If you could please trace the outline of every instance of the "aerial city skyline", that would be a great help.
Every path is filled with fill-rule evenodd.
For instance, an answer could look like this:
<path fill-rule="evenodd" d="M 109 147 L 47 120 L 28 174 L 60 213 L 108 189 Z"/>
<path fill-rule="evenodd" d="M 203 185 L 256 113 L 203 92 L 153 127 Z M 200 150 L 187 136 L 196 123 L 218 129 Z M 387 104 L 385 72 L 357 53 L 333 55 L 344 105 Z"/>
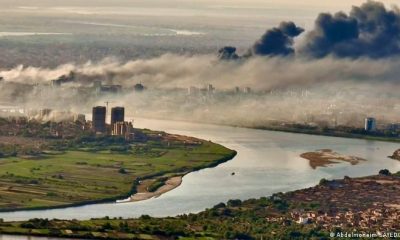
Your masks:
<path fill-rule="evenodd" d="M 335 1 L 251 0 L 170 0 L 96 0 L 63 2 L 50 0 L 0 0 L 0 221 L 0 239 L 110 239 L 182 240 L 197 239 L 235 240 L 286 239 L 396 238 L 400 229 L 400 87 L 400 9 L 397 0 L 339 0 Z"/>

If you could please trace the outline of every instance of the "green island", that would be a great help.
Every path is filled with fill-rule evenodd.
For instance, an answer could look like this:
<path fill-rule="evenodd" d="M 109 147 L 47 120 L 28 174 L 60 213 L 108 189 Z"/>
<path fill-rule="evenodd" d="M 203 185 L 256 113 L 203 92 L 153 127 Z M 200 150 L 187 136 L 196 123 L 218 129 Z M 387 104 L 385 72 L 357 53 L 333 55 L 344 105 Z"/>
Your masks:
<path fill-rule="evenodd" d="M 128 140 L 120 136 L 102 135 L 95 134 L 86 128 L 86 123 L 72 122 L 44 122 L 0 119 L 0 211 L 12 211 L 26 209 L 32 209 L 53 208 L 119 200 L 127 198 L 136 193 L 142 180 L 147 183 L 147 188 L 141 191 L 153 192 L 162 187 L 169 178 L 180 177 L 192 171 L 214 166 L 231 159 L 235 156 L 236 152 L 214 143 L 190 137 L 169 134 L 162 132 L 143 129 L 134 129 L 134 139 Z"/>
<path fill-rule="evenodd" d="M 155 218 L 145 215 L 135 219 L 108 218 L 85 220 L 87 221 L 35 219 L 19 222 L 0 222 L 0 233 L 9 234 L 64 237 L 92 239 L 142 239 L 153 240 L 176 239 L 186 240 L 193 239 L 286 239 L 331 239 L 331 233 L 336 237 L 344 236 L 340 234 L 383 233 L 392 233 L 399 229 L 400 205 L 400 198 L 398 194 L 400 187 L 400 173 L 392 174 L 387 170 L 381 170 L 378 175 L 358 178 L 352 178 L 346 177 L 340 180 L 328 180 L 322 179 L 317 186 L 309 188 L 286 193 L 277 193 L 272 196 L 246 200 L 231 200 L 226 203 L 220 203 L 211 208 L 196 214 L 186 214 L 175 217 Z M 365 235 L 356 239 L 369 239 L 379 237 Z M 391 236 L 383 235 L 384 239 Z"/>

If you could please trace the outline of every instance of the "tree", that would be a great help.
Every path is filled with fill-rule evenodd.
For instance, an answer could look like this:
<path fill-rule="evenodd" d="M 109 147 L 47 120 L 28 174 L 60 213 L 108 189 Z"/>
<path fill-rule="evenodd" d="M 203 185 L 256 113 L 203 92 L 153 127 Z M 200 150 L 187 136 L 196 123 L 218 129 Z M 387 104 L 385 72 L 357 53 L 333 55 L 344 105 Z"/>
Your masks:
<path fill-rule="evenodd" d="M 227 204 L 229 207 L 237 207 L 241 205 L 242 201 L 238 199 L 233 199 L 235 200 L 229 200 Z"/>
<path fill-rule="evenodd" d="M 326 180 L 328 179 L 322 178 L 319 183 L 319 185 L 324 185 L 328 183 L 330 181 Z"/>
<path fill-rule="evenodd" d="M 391 174 L 391 172 L 387 169 L 383 169 L 379 171 L 379 175 L 381 175 L 390 176 Z"/>

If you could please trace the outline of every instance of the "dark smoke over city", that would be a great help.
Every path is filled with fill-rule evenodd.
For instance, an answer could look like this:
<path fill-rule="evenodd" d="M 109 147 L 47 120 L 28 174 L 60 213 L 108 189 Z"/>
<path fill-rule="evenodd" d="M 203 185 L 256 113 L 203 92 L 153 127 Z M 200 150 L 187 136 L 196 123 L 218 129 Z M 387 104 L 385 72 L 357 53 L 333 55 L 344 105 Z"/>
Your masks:
<path fill-rule="evenodd" d="M 250 56 L 254 55 L 265 56 L 275 56 L 284 55 L 282 56 L 290 55 L 294 53 L 293 44 L 293 38 L 301 34 L 305 30 L 300 27 L 296 26 L 293 22 L 282 22 L 277 28 L 273 28 L 267 31 L 250 49 L 248 55 Z"/>
<path fill-rule="evenodd" d="M 397 7 L 387 8 L 381 2 L 369 1 L 359 6 L 355 6 L 348 12 L 322 13 L 317 16 L 312 29 L 306 30 L 299 24 L 289 21 L 283 22 L 269 29 L 252 45 L 246 47 L 230 45 L 222 48 L 214 54 L 187 53 L 183 54 L 171 53 L 158 56 L 127 61 L 112 57 L 80 63 L 72 62 L 53 67 L 18 66 L 1 70 L 0 74 L 3 78 L 0 84 L 2 102 L 12 102 L 25 107 L 45 106 L 51 108 L 62 108 L 67 105 L 73 110 L 81 110 L 90 111 L 90 106 L 111 100 L 116 104 L 129 106 L 136 115 L 163 118 L 167 116 L 175 118 L 249 126 L 261 126 L 273 121 L 307 122 L 311 119 L 317 119 L 332 124 L 332 119 L 339 119 L 334 123 L 362 125 L 365 116 L 374 115 L 384 122 L 398 122 L 400 114 L 399 98 L 397 88 L 400 72 L 400 14 Z M 122 87 L 121 94 L 111 95 L 94 93 L 95 83 L 100 82 L 104 85 L 117 85 Z M 134 87 L 138 84 L 145 86 L 145 91 L 137 92 Z M 58 80 L 57 87 L 52 86 L 52 80 Z"/>
<path fill-rule="evenodd" d="M 400 52 L 400 12 L 398 8 L 387 9 L 382 2 L 369 1 L 359 6 L 354 6 L 348 14 L 344 12 L 338 12 L 334 14 L 328 13 L 322 13 L 318 15 L 313 29 L 305 34 L 306 35 L 300 44 L 301 46 L 295 50 L 293 46 L 294 38 L 303 33 L 304 29 L 291 22 L 283 22 L 277 27 L 267 30 L 265 34 L 254 44 L 244 56 L 285 56 L 294 54 L 297 49 L 297 57 L 303 57 L 322 58 L 328 56 L 332 56 L 342 58 L 359 58 L 364 57 L 378 59 L 376 58 L 394 57 L 398 56 Z M 219 50 L 223 59 L 237 59 L 236 48 L 232 47 L 226 47 Z"/>
<path fill-rule="evenodd" d="M 300 51 L 305 54 L 319 58 L 331 55 L 338 57 L 347 57 L 354 58 L 365 57 L 374 58 L 395 57 L 400 54 L 400 12 L 398 8 L 386 9 L 384 5 L 380 2 L 368 1 L 359 7 L 354 6 L 348 15 L 342 11 L 334 14 L 321 13 L 315 22 L 315 28 L 307 34 L 304 46 Z"/>

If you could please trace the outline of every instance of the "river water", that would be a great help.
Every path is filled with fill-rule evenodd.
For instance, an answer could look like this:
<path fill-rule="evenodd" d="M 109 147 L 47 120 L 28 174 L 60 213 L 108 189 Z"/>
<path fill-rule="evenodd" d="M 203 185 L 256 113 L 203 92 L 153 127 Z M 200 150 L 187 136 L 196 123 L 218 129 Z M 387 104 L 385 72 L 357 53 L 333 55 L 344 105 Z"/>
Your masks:
<path fill-rule="evenodd" d="M 135 203 L 120 203 L 97 204 L 61 209 L 0 213 L 0 218 L 7 220 L 23 220 L 34 218 L 85 219 L 105 216 L 131 218 L 146 214 L 154 216 L 173 216 L 178 214 L 199 212 L 220 202 L 225 202 L 230 199 L 247 199 L 270 195 L 277 192 L 283 192 L 312 186 L 318 183 L 321 178 L 341 178 L 347 175 L 353 177 L 375 174 L 381 169 L 386 168 L 392 171 L 400 171 L 400 162 L 388 158 L 396 149 L 400 148 L 400 144 L 385 142 L 297 134 L 202 124 L 160 120 L 135 119 L 135 127 L 162 130 L 172 133 L 187 135 L 214 141 L 237 151 L 238 155 L 232 160 L 213 168 L 203 170 L 186 175 L 181 186 L 157 198 Z M 329 167 L 313 169 L 309 167 L 308 161 L 299 157 L 301 153 L 318 149 L 331 149 L 340 153 L 358 156 L 369 160 L 355 166 L 345 163 L 335 164 Z M 235 175 L 230 174 L 235 171 Z"/>

